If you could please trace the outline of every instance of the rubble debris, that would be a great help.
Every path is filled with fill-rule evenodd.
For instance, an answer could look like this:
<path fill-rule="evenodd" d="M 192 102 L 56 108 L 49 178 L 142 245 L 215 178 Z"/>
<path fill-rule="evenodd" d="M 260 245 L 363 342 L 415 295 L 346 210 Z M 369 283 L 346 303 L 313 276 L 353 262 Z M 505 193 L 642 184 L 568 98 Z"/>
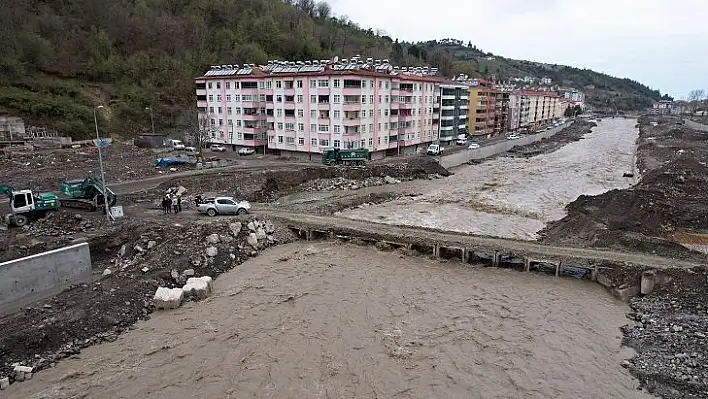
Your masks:
<path fill-rule="evenodd" d="M 103 277 L 107 277 L 111 275 L 112 273 L 112 271 L 108 268 L 107 268 L 103 271 L 102 275 Z"/>
<path fill-rule="evenodd" d="M 4 390 L 8 388 L 10 384 L 9 377 L 3 377 L 5 378 L 0 378 L 0 390 Z"/>
<path fill-rule="evenodd" d="M 153 299 L 156 309 L 174 309 L 178 308 L 181 304 L 184 298 L 184 292 L 182 288 L 174 288 L 158 287 L 156 291 Z"/>

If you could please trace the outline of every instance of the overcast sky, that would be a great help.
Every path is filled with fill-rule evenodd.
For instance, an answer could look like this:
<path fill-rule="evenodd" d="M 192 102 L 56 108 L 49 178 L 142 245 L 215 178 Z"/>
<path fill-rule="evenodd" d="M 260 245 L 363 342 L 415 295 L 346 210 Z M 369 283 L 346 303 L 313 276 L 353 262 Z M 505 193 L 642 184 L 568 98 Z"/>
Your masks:
<path fill-rule="evenodd" d="M 680 99 L 696 88 L 708 89 L 708 0 L 414 0 L 329 0 L 335 14 L 347 16 L 364 28 L 382 29 L 389 35 L 400 40 L 413 41 L 448 38 L 470 41 L 482 50 L 507 57 L 588 68 L 621 77 L 628 77 Z"/>

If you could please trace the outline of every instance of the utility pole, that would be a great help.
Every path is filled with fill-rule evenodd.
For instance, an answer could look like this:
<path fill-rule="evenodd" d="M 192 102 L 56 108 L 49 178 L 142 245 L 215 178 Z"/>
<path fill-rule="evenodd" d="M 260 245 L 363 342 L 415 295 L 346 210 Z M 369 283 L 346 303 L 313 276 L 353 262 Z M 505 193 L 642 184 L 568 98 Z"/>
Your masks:
<path fill-rule="evenodd" d="M 108 200 L 107 193 L 107 183 L 105 179 L 105 175 L 104 171 L 101 148 L 103 143 L 102 142 L 99 135 L 99 131 L 97 121 L 97 110 L 104 108 L 101 104 L 93 109 L 94 118 L 96 134 L 98 153 L 100 169 L 102 184 L 102 191 L 106 216 L 109 221 L 112 220 L 111 216 L 112 216 L 109 210 Z"/>
<path fill-rule="evenodd" d="M 155 128 L 153 116 L 153 112 L 152 107 L 146 107 L 145 110 L 149 110 L 151 123 L 152 129 L 152 134 L 155 135 Z"/>

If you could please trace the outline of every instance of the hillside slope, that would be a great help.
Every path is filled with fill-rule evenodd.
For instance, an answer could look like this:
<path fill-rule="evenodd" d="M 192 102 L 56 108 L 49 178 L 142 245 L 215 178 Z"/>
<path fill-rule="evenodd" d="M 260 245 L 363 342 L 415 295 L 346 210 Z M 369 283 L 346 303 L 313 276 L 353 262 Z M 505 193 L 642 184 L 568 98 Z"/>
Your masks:
<path fill-rule="evenodd" d="M 466 60 L 461 51 L 437 45 L 423 46 L 399 42 L 371 30 L 363 30 L 345 17 L 334 17 L 328 4 L 311 0 L 118 0 L 108 3 L 96 0 L 50 1 L 10 1 L 0 14 L 0 112 L 23 116 L 29 124 L 50 126 L 77 139 L 90 136 L 93 130 L 92 106 L 106 105 L 100 120 L 102 130 L 114 135 L 127 137 L 150 128 L 150 116 L 145 107 L 153 107 L 157 131 L 177 130 L 193 104 L 193 77 L 200 75 L 208 65 L 227 63 L 262 63 L 270 59 L 322 59 L 333 55 L 348 56 L 359 54 L 411 65 L 427 63 L 438 66 L 443 73 L 468 72 L 472 75 L 497 72 L 499 76 L 511 76 L 528 70 L 522 60 L 485 68 L 475 58 Z M 644 105 L 659 94 L 610 78 L 606 84 L 610 92 L 641 97 Z M 582 86 L 581 76 L 570 81 L 577 86 Z"/>

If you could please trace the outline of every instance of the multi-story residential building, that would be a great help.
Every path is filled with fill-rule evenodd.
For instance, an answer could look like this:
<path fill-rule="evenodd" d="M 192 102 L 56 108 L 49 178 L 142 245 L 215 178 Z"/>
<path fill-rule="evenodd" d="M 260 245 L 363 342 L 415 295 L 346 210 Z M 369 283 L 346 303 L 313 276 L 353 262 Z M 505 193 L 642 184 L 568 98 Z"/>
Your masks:
<path fill-rule="evenodd" d="M 270 62 L 266 65 L 229 65 L 215 66 L 203 76 L 195 80 L 197 87 L 197 105 L 200 113 L 207 116 L 213 142 L 239 147 L 267 148 L 282 155 L 309 158 L 327 148 L 355 149 L 368 148 L 373 158 L 417 151 L 438 138 L 438 128 L 434 113 L 438 112 L 438 97 L 441 79 L 435 76 L 437 68 L 396 67 L 383 60 L 363 59 L 355 57 L 351 59 L 290 62 Z"/>
<path fill-rule="evenodd" d="M 584 107 L 585 94 L 581 91 L 571 88 L 561 88 L 560 91 L 561 96 L 566 99 L 570 100 L 574 102 L 582 107 Z"/>
<path fill-rule="evenodd" d="M 533 130 L 539 126 L 544 125 L 554 120 L 562 118 L 565 110 L 560 97 L 553 93 L 530 90 L 519 90 L 511 93 L 510 108 L 511 130 L 522 128 Z"/>
<path fill-rule="evenodd" d="M 467 126 L 469 109 L 469 84 L 460 82 L 451 81 L 443 83 L 440 87 L 440 109 L 439 140 L 446 142 L 454 140 L 457 136 L 463 134 L 468 136 L 468 130 Z"/>
<path fill-rule="evenodd" d="M 483 80 L 470 81 L 469 94 L 469 99 L 470 107 L 468 121 L 468 131 L 474 136 L 486 136 L 494 134 L 495 116 L 495 110 L 496 100 L 494 94 L 495 90 L 491 82 Z"/>
<path fill-rule="evenodd" d="M 673 101 L 664 100 L 660 100 L 660 101 L 654 103 L 652 109 L 653 107 L 653 113 L 656 114 L 671 114 L 671 113 L 673 106 Z"/>

